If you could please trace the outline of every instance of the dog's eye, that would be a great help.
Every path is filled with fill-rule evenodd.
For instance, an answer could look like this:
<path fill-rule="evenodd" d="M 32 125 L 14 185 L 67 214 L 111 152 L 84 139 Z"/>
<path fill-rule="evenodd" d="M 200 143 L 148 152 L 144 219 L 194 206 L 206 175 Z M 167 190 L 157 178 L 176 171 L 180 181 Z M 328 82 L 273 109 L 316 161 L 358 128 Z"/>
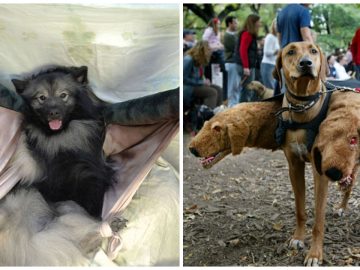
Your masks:
<path fill-rule="evenodd" d="M 65 99 L 68 95 L 65 93 L 61 93 L 60 96 L 60 98 Z"/>
<path fill-rule="evenodd" d="M 318 51 L 317 50 L 313 48 L 312 50 L 311 48 L 311 53 L 313 54 L 317 54 Z"/>
<path fill-rule="evenodd" d="M 46 100 L 46 96 L 44 95 L 42 95 L 37 98 L 41 101 L 42 101 Z"/>
<path fill-rule="evenodd" d="M 292 50 L 292 49 L 288 51 L 287 54 L 290 55 L 294 55 L 295 54 L 295 50 Z"/>

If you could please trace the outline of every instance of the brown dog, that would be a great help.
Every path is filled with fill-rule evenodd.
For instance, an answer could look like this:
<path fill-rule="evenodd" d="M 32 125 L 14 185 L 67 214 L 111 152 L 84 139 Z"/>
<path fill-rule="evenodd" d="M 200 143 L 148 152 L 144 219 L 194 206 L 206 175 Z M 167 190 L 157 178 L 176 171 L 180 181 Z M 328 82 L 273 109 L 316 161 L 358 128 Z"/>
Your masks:
<path fill-rule="evenodd" d="M 199 132 L 192 140 L 189 145 L 190 152 L 198 157 L 202 157 L 201 162 L 204 168 L 209 168 L 221 160 L 230 153 L 236 155 L 240 154 L 244 147 L 256 147 L 274 150 L 279 148 L 275 140 L 274 135 L 276 127 L 275 114 L 281 107 L 282 100 L 275 100 L 273 101 L 246 103 L 242 103 L 232 108 L 217 114 L 208 121 L 206 121 L 203 127 Z"/>
<path fill-rule="evenodd" d="M 272 89 L 266 88 L 263 84 L 258 81 L 251 81 L 246 87 L 247 89 L 255 91 L 257 95 L 258 95 L 261 100 L 273 97 L 274 92 Z"/>
<path fill-rule="evenodd" d="M 286 46 L 279 54 L 274 72 L 274 76 L 281 82 L 280 68 L 283 71 L 287 90 L 283 102 L 283 108 L 282 119 L 288 123 L 299 123 L 300 127 L 305 123 L 310 123 L 316 120 L 319 115 L 325 111 L 322 109 L 328 97 L 317 94 L 325 89 L 322 83 L 326 78 L 327 67 L 325 59 L 319 47 L 309 42 L 295 42 Z M 296 229 L 290 241 L 290 247 L 303 249 L 304 245 L 306 217 L 305 208 L 305 179 L 304 174 L 305 166 L 305 162 L 311 161 L 312 157 L 310 151 L 312 144 L 311 140 L 315 138 L 317 130 L 312 130 L 303 128 L 292 128 L 286 130 L 282 146 L 289 165 L 289 173 L 295 197 L 296 217 Z M 311 247 L 305 259 L 305 264 L 309 266 L 315 266 L 322 263 L 323 255 L 323 245 L 324 229 L 325 209 L 327 192 L 327 186 L 322 183 L 322 177 L 318 174 L 314 172 L 315 192 L 315 222 L 313 228 Z"/>
<path fill-rule="evenodd" d="M 343 191 L 343 198 L 338 208 L 338 213 L 341 217 L 345 212 L 350 195 L 356 179 L 360 155 L 359 147 L 360 125 L 360 94 L 351 92 L 337 92 L 332 95 L 327 116 L 320 127 L 318 136 L 313 147 L 313 165 L 316 169 L 316 173 L 321 177 L 325 176 L 332 181 L 337 181 L 341 190 Z"/>

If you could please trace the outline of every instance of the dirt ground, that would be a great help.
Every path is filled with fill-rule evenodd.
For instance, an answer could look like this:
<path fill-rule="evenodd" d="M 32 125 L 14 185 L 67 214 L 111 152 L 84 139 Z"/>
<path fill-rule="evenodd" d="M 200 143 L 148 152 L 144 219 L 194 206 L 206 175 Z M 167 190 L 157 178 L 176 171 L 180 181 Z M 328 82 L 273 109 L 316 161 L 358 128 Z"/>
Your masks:
<path fill-rule="evenodd" d="M 305 257 L 305 252 L 309 247 L 314 214 L 313 180 L 309 163 L 306 168 L 306 208 L 308 213 L 306 247 L 304 251 L 294 251 L 286 248 L 295 225 L 294 198 L 287 170 L 287 163 L 281 150 L 274 152 L 257 149 L 246 149 L 241 155 L 233 157 L 229 156 L 208 170 L 202 168 L 198 159 L 191 155 L 186 147 L 190 140 L 190 135 L 184 132 L 184 214 L 184 266 L 301 266 Z M 349 209 L 344 218 L 337 217 L 333 208 L 340 202 L 341 194 L 335 184 L 330 185 L 326 220 L 324 246 L 324 266 L 360 265 L 360 182 L 358 178 L 349 205 Z"/>

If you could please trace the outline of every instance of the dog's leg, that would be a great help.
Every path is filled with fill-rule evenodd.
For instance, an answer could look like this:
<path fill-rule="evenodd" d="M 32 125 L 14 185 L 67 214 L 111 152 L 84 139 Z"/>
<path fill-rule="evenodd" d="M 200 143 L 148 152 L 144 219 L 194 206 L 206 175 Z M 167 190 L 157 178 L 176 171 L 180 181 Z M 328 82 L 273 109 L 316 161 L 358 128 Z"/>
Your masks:
<path fill-rule="evenodd" d="M 327 200 L 328 188 L 328 181 L 326 177 L 320 175 L 314 170 L 313 170 L 315 186 L 315 216 L 313 229 L 312 234 L 312 240 L 311 247 L 305 259 L 304 264 L 307 266 L 317 266 L 321 264 L 323 259 L 323 242 L 324 234 L 325 212 Z"/>
<path fill-rule="evenodd" d="M 347 191 L 342 192 L 342 199 L 340 203 L 336 209 L 335 212 L 336 210 L 335 214 L 339 217 L 343 217 L 347 208 L 348 201 L 350 197 L 352 190 L 352 186 L 345 190 Z"/>
<path fill-rule="evenodd" d="M 305 177 L 304 173 L 305 169 L 305 163 L 296 157 L 290 150 L 288 151 L 284 150 L 285 154 L 287 158 L 289 166 L 289 173 L 292 186 L 295 197 L 296 219 L 296 228 L 291 240 L 290 239 L 289 248 L 300 249 L 304 248 L 305 228 L 306 221 L 307 217 L 305 211 Z"/>

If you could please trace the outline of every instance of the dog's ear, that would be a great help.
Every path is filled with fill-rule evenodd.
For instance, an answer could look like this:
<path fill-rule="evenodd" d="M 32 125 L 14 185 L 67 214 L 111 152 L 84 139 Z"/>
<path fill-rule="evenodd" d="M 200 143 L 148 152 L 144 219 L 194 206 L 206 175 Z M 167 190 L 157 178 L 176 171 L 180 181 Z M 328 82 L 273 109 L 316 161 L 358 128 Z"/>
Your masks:
<path fill-rule="evenodd" d="M 320 78 L 323 82 L 326 81 L 326 77 L 329 75 L 330 71 L 327 61 L 327 60 L 321 49 L 317 44 L 316 46 L 319 52 L 320 56 L 321 64 L 319 72 L 319 76 Z"/>
<path fill-rule="evenodd" d="M 320 176 L 321 174 L 322 176 L 322 156 L 320 151 L 318 147 L 315 147 L 313 150 L 313 158 L 315 166 L 316 169 Z"/>
<path fill-rule="evenodd" d="M 274 69 L 272 73 L 273 77 L 279 82 L 280 90 L 282 87 L 282 78 L 281 74 L 282 64 L 282 51 L 281 49 L 278 53 L 277 59 L 276 60 L 276 64 Z"/>
<path fill-rule="evenodd" d="M 15 79 L 13 79 L 11 80 L 15 88 L 17 93 L 20 94 L 22 94 L 26 87 L 28 83 L 28 81 Z"/>
<path fill-rule="evenodd" d="M 213 123 L 212 122 L 211 129 L 217 132 L 220 132 L 222 128 L 222 124 L 221 126 L 220 122 L 216 121 Z"/>
<path fill-rule="evenodd" d="M 83 83 L 87 83 L 87 73 L 88 69 L 87 66 L 82 66 L 80 67 L 72 67 L 71 69 L 71 73 L 72 75 L 78 82 Z"/>
<path fill-rule="evenodd" d="M 237 155 L 240 154 L 244 146 L 245 146 L 250 132 L 249 127 L 244 121 L 239 121 L 236 125 L 234 124 L 228 124 L 227 127 L 227 131 L 229 138 L 231 146 L 231 150 L 233 155 Z"/>

